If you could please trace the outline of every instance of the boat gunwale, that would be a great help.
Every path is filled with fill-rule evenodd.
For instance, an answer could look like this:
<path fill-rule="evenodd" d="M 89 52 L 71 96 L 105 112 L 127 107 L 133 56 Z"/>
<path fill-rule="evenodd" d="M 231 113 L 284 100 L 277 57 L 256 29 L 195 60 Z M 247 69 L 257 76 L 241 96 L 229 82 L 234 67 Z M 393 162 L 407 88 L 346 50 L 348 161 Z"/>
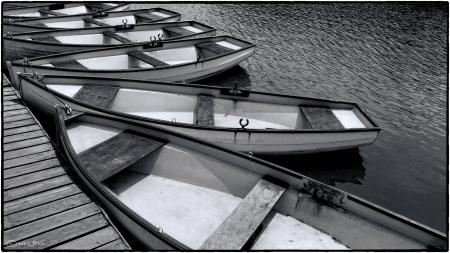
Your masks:
<path fill-rule="evenodd" d="M 290 95 L 251 91 L 249 92 L 257 95 L 270 96 L 274 96 L 282 98 L 303 99 L 307 100 L 307 99 L 319 102 L 323 102 L 339 104 L 345 104 L 356 107 L 363 115 L 366 119 L 374 125 L 374 127 L 362 128 L 336 129 L 253 129 L 248 129 L 225 127 L 199 125 L 179 122 L 174 122 L 151 118 L 135 115 L 100 107 L 94 106 L 49 89 L 25 75 L 19 74 L 21 78 L 22 78 L 39 88 L 52 94 L 63 98 L 73 103 L 86 107 L 90 109 L 99 111 L 103 113 L 115 114 L 123 117 L 130 118 L 146 122 L 185 128 L 237 133 L 276 133 L 280 134 L 299 133 L 342 133 L 365 132 L 372 132 L 376 131 L 378 133 L 382 129 L 372 122 L 372 121 L 356 103 L 349 102 L 333 101 L 324 99 L 303 97 Z M 218 91 L 224 90 L 222 87 L 215 87 L 203 85 L 191 85 L 186 86 L 189 87 L 199 89 L 208 89 Z M 160 85 L 170 85 L 183 87 L 187 85 L 172 83 L 155 82 L 151 82 Z M 119 81 L 142 81 L 140 80 L 105 78 L 95 78 L 98 79 L 107 79 Z M 81 77 L 71 76 L 68 78 L 85 79 L 87 77 Z M 46 77 L 61 77 L 57 76 L 43 75 L 43 80 Z M 224 98 L 222 97 L 214 97 L 217 98 Z M 324 108 L 331 108 L 329 107 L 321 107 Z"/>
<path fill-rule="evenodd" d="M 60 35 L 63 36 L 88 35 L 93 34 L 102 34 L 102 30 L 109 31 L 117 32 L 117 26 L 101 26 L 97 27 L 75 28 L 64 28 L 52 30 L 35 31 L 20 33 L 4 34 L 3 39 L 9 40 L 15 43 L 16 41 L 25 42 L 31 44 L 54 46 L 81 47 L 99 47 L 95 50 L 114 47 L 118 45 L 128 45 L 147 44 L 151 41 L 140 42 L 124 43 L 115 45 L 113 44 L 109 45 L 101 44 L 75 44 L 58 42 L 46 41 L 26 40 L 28 39 L 13 37 L 16 36 L 38 36 L 42 34 L 47 35 L 47 33 L 71 32 L 91 30 L 92 31 L 99 30 L 99 33 L 76 34 L 72 35 Z M 156 27 L 161 26 L 161 29 L 173 27 L 181 27 L 184 23 L 189 24 L 196 24 L 206 28 L 204 31 L 197 33 L 180 36 L 169 39 L 164 39 L 161 41 L 165 42 L 177 40 L 182 40 L 190 37 L 197 36 L 217 31 L 217 29 L 205 24 L 192 20 L 185 20 L 187 21 L 163 22 L 146 23 L 136 24 L 132 25 L 135 27 L 156 26 Z M 135 32 L 134 28 L 125 31 L 130 32 Z M 164 25 L 169 25 L 165 28 Z M 140 30 L 143 31 L 149 31 L 147 30 Z"/>
<path fill-rule="evenodd" d="M 242 43 L 249 44 L 237 50 L 226 53 L 221 54 L 216 56 L 193 62 L 189 62 L 175 65 L 161 66 L 150 68 L 142 68 L 120 69 L 109 70 L 105 69 L 96 70 L 94 69 L 81 69 L 43 66 L 39 65 L 33 65 L 32 62 L 33 61 L 43 60 L 55 57 L 61 57 L 79 54 L 82 53 L 84 54 L 98 51 L 117 50 L 135 47 L 139 48 L 144 46 L 148 44 L 148 42 L 130 44 L 126 44 L 114 46 L 109 46 L 108 48 L 83 50 L 70 52 L 60 53 L 50 55 L 31 58 L 28 59 L 32 68 L 39 68 L 62 71 L 80 72 L 95 73 L 114 73 L 116 74 L 126 72 L 134 72 L 151 71 L 163 69 L 168 69 L 188 66 L 203 63 L 241 52 L 256 47 L 256 45 L 246 41 L 233 37 L 226 35 L 220 36 L 215 36 L 203 38 L 192 38 L 179 40 L 175 40 L 163 41 L 163 44 L 170 43 L 178 43 L 194 41 L 199 40 L 204 40 L 208 39 L 217 40 L 221 38 L 227 38 L 238 41 Z M 22 65 L 21 59 L 10 62 L 13 65 Z M 191 45 L 195 47 L 195 44 Z"/>
<path fill-rule="evenodd" d="M 28 22 L 32 22 L 47 19 L 61 19 L 75 17 L 81 17 L 79 18 L 86 16 L 86 18 L 89 17 L 95 18 L 93 13 L 87 13 L 83 14 L 79 14 L 60 16 L 38 17 L 34 17 L 26 19 L 21 21 L 21 20 L 14 19 L 12 20 L 12 24 L 17 23 L 16 25 L 27 25 L 31 26 L 33 25 L 29 24 L 25 24 Z M 125 14 L 129 12 L 130 13 L 144 13 L 155 10 L 162 10 L 164 11 L 173 13 L 173 16 L 167 17 L 167 18 L 180 17 L 181 19 L 181 14 L 177 12 L 166 9 L 165 8 L 155 7 L 156 8 L 140 9 L 131 10 L 111 11 L 102 11 L 111 14 Z M 54 28 L 48 27 L 51 29 L 62 29 L 60 28 Z M 40 26 L 33 26 L 34 27 L 38 27 L 43 28 Z"/>
<path fill-rule="evenodd" d="M 233 155 L 269 168 L 281 173 L 283 173 L 298 180 L 304 180 L 315 183 L 323 187 L 340 193 L 346 196 L 346 201 L 342 204 L 337 204 L 332 202 L 320 200 L 322 204 L 327 205 L 335 206 L 351 212 L 355 215 L 360 215 L 362 214 L 352 212 L 351 210 L 355 203 L 375 212 L 380 213 L 401 223 L 421 231 L 426 234 L 436 237 L 441 240 L 447 241 L 448 246 L 447 236 L 444 233 L 425 225 L 414 221 L 406 217 L 390 211 L 368 201 L 358 197 L 352 194 L 303 175 L 297 172 L 287 169 L 283 167 L 256 157 L 239 152 L 217 145 L 180 133 L 155 126 L 148 126 L 140 122 L 133 120 L 127 120 L 120 116 L 110 115 L 103 115 L 96 113 L 83 111 L 84 112 L 76 117 L 85 115 L 113 121 L 117 121 L 121 123 L 130 125 L 131 124 L 139 127 L 148 128 L 164 133 L 199 144 Z M 78 162 L 75 158 L 73 148 L 69 144 L 69 154 L 74 161 L 78 168 L 91 182 L 94 187 L 101 192 L 104 192 L 102 190 L 94 180 L 81 169 Z M 61 120 L 58 120 L 57 124 L 61 124 L 65 126 L 65 121 L 61 119 L 63 113 L 61 109 L 57 109 L 57 117 Z M 411 236 L 403 234 L 401 231 L 393 230 L 388 228 L 388 230 L 401 234 L 412 240 L 418 240 Z M 106 195 L 114 205 L 118 201 L 109 195 Z M 67 132 L 65 130 L 62 137 L 68 140 Z M 68 143 L 65 140 L 62 144 L 65 149 Z M 165 240 L 166 238 L 156 233 L 156 235 Z M 140 217 L 130 216 L 133 220 Z M 426 242 L 419 241 L 422 246 Z M 314 199 L 315 199 L 310 193 L 306 193 L 309 195 Z M 377 223 L 371 219 L 370 222 Z M 301 189 L 295 189 L 299 191 Z"/>

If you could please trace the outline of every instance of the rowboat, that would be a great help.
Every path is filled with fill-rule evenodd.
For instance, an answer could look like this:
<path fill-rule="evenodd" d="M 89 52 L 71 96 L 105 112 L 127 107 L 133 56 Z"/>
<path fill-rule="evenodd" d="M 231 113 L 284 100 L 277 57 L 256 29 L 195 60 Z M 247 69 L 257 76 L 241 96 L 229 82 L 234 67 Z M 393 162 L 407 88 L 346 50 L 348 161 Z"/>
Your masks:
<path fill-rule="evenodd" d="M 17 8 L 31 7 L 42 6 L 53 5 L 53 3 L 32 2 L 5 2 L 3 3 L 2 4 L 2 9 L 4 10 L 19 9 Z"/>
<path fill-rule="evenodd" d="M 73 170 L 86 186 L 104 205 L 111 215 L 140 242 L 152 250 L 256 250 L 293 249 L 298 250 L 398 249 L 409 250 L 442 249 L 447 247 L 446 235 L 421 224 L 415 222 L 357 197 L 270 163 L 180 134 L 119 117 L 59 108 L 61 104 L 56 109 L 56 119 L 59 147 Z"/>
<path fill-rule="evenodd" d="M 122 25 L 122 20 L 126 19 L 129 25 L 133 25 L 145 23 L 162 22 L 170 22 L 179 21 L 181 17 L 181 14 L 162 8 L 152 8 L 150 9 L 144 9 L 120 11 L 102 11 L 94 13 L 81 14 L 61 16 L 42 17 L 36 18 L 31 18 L 24 20 L 9 20 L 4 22 L 3 27 L 3 33 L 19 33 L 35 31 L 42 31 L 58 29 L 83 28 L 87 27 L 108 26 Z"/>
<path fill-rule="evenodd" d="M 208 86 L 103 78 L 41 76 L 38 80 L 26 75 L 21 77 L 19 87 L 25 101 L 33 101 L 48 121 L 54 117 L 54 104 L 58 102 L 55 95 L 66 104 L 77 110 L 87 110 L 118 115 L 138 120 L 150 125 L 154 125 L 185 134 L 239 151 L 266 154 L 273 154 L 309 152 L 317 152 L 358 147 L 374 142 L 380 129 L 357 104 L 351 103 L 242 90 Z"/>
<path fill-rule="evenodd" d="M 208 77 L 224 71 L 238 64 L 252 55 L 254 51 L 254 45 L 248 42 L 228 36 L 180 40 L 174 41 L 145 43 L 112 47 L 107 49 L 81 51 L 28 59 L 25 65 L 23 59 L 7 63 L 12 82 L 16 84 L 18 72 L 28 73 L 32 69 L 40 74 L 52 74 L 68 76 L 90 76 L 162 81 L 181 81 L 190 82 Z M 44 55 L 50 50 L 42 46 L 30 52 L 17 53 L 24 55 Z M 22 49 L 13 46 L 13 50 L 18 52 Z"/>
<path fill-rule="evenodd" d="M 107 48 L 118 45 L 129 45 L 139 43 L 148 43 L 152 40 L 175 40 L 191 38 L 199 38 L 211 36 L 215 36 L 216 30 L 209 26 L 194 21 L 172 22 L 130 25 L 125 19 L 123 25 L 98 27 L 86 28 L 66 29 L 47 31 L 43 31 L 14 34 L 7 34 L 3 35 L 3 41 L 5 50 L 4 57 L 5 60 L 16 60 L 23 57 L 44 56 L 52 54 L 71 52 L 83 50 L 91 50 Z"/>
<path fill-rule="evenodd" d="M 115 3 L 86 2 L 84 3 L 70 3 L 59 2 L 51 4 L 46 4 L 31 6 L 20 7 L 2 11 L 2 19 L 4 22 L 10 19 L 15 19 L 24 20 L 29 18 L 44 17 L 59 16 L 79 14 L 90 13 L 95 13 L 101 11 L 118 11 L 127 9 L 129 6 L 128 4 L 115 2 Z"/>

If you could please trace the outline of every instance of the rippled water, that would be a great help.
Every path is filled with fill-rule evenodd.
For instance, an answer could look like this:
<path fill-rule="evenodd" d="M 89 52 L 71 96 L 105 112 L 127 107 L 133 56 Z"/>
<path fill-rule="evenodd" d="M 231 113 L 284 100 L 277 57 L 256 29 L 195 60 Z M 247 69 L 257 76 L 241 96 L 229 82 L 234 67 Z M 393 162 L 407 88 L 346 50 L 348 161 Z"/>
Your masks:
<path fill-rule="evenodd" d="M 196 20 L 218 28 L 218 35 L 228 34 L 254 43 L 258 46 L 253 57 L 236 68 L 201 82 L 205 84 L 232 85 L 236 80 L 241 85 L 256 90 L 357 102 L 383 129 L 375 144 L 355 150 L 312 155 L 273 157 L 264 158 L 305 174 L 374 202 L 394 211 L 443 231 L 446 230 L 446 190 L 447 172 L 446 168 L 447 44 L 448 3 L 304 3 L 288 4 L 253 4 L 135 4 L 132 8 L 161 7 L 180 12 L 184 20 Z"/>

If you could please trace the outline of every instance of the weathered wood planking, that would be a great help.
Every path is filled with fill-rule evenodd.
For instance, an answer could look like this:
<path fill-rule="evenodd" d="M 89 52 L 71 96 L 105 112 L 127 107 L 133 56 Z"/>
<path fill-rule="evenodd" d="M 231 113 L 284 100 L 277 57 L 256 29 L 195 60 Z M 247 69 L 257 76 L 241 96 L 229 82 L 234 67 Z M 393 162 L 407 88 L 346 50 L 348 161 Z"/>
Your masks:
<path fill-rule="evenodd" d="M 64 244 L 63 244 L 51 249 L 54 250 L 86 250 L 95 248 L 99 247 L 116 240 L 120 237 L 115 233 L 114 229 L 110 227 L 107 227 L 87 235 L 80 238 Z"/>
<path fill-rule="evenodd" d="M 40 137 L 45 136 L 45 133 L 41 130 L 35 130 L 35 131 L 20 133 L 15 135 L 3 137 L 3 143 L 6 144 L 20 141 L 27 140 Z"/>
<path fill-rule="evenodd" d="M 236 208 L 202 245 L 201 250 L 241 250 L 246 243 L 256 230 L 286 189 L 263 179 L 258 182 L 242 201 Z"/>
<path fill-rule="evenodd" d="M 47 216 L 71 209 L 91 202 L 87 196 L 83 194 L 78 194 L 65 198 L 60 199 L 49 203 L 32 208 L 11 214 L 4 217 L 4 221 L 3 225 L 5 230 L 37 220 Z"/>
<path fill-rule="evenodd" d="M 42 137 L 35 138 L 31 138 L 24 140 L 14 142 L 6 143 L 4 141 L 3 149 L 5 152 L 24 148 L 32 146 L 44 144 L 49 143 L 48 138 L 45 136 L 40 136 Z"/>
<path fill-rule="evenodd" d="M 60 245 L 61 249 L 70 248 L 74 250 L 90 250 L 107 245 L 109 250 L 131 250 L 128 245 L 109 222 L 96 204 L 87 197 L 66 173 L 56 154 L 51 143 L 46 135 L 32 115 L 13 92 L 12 88 L 8 86 L 3 78 L 3 96 L 4 100 L 3 107 L 3 183 L 3 247 L 10 250 L 36 250 L 51 249 Z M 9 239 L 16 243 L 8 244 Z"/>
<path fill-rule="evenodd" d="M 214 126 L 214 100 L 212 96 L 200 95 L 199 95 L 197 99 L 196 113 L 197 117 L 197 123 L 198 125 L 209 126 Z"/>
<path fill-rule="evenodd" d="M 113 100 L 120 88 L 118 87 L 114 87 L 95 85 L 85 85 L 74 95 L 74 99 L 84 102 L 91 105 L 98 106 L 103 108 L 107 108 L 111 101 Z"/>
<path fill-rule="evenodd" d="M 10 169 L 3 170 L 3 178 L 4 180 L 10 178 L 20 176 L 22 175 L 31 173 L 55 167 L 60 165 L 60 161 L 56 158 L 52 158 L 47 160 L 46 160 L 24 165 Z"/>
<path fill-rule="evenodd" d="M 77 194 L 81 192 L 80 188 L 74 184 L 67 185 L 50 190 L 37 194 L 35 194 L 22 198 L 12 201 L 4 203 L 3 207 L 4 215 L 7 215 L 18 212 L 53 201 L 71 196 Z"/>
<path fill-rule="evenodd" d="M 125 131 L 104 142 L 97 145 L 81 153 L 79 157 L 81 164 L 97 181 L 101 181 L 125 169 L 165 144 L 139 135 L 138 135 Z"/>
<path fill-rule="evenodd" d="M 6 190 L 20 186 L 25 185 L 36 182 L 51 178 L 58 176 L 64 175 L 65 174 L 65 170 L 61 167 L 53 167 L 55 168 L 51 168 L 36 172 L 4 180 L 3 183 L 3 189 Z"/>

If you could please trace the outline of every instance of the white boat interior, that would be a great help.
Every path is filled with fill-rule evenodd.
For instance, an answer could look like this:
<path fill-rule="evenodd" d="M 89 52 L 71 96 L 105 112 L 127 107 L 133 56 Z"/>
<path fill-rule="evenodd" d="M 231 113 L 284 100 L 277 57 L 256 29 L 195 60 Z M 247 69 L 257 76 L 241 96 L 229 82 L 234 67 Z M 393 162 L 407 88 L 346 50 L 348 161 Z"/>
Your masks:
<path fill-rule="evenodd" d="M 260 181 L 262 176 L 225 161 L 171 142 L 165 143 L 135 134 L 126 130 L 90 123 L 76 121 L 67 125 L 67 132 L 72 148 L 76 152 L 86 171 L 94 178 L 98 178 L 98 174 L 104 175 L 99 182 L 119 201 L 162 233 L 166 234 L 192 249 L 200 249 L 239 208 Z M 334 239 L 329 235 L 294 218 L 272 210 L 276 214 L 267 221 L 268 225 L 255 242 L 253 249 L 346 249 L 346 246 Z M 116 144 L 137 137 L 143 144 L 136 144 L 132 142 L 130 147 L 142 150 L 139 145 L 149 146 L 157 143 L 156 147 L 119 169 L 112 171 L 110 167 L 103 168 L 106 172 L 97 170 L 101 152 L 110 156 L 112 152 L 116 161 L 123 161 L 124 157 L 131 159 L 129 154 L 123 154 L 119 152 L 131 152 L 125 147 L 123 151 L 118 150 Z M 95 155 L 92 161 L 88 161 L 91 154 Z"/>
<path fill-rule="evenodd" d="M 317 108 L 308 106 L 270 103 L 251 101 L 243 101 L 220 98 L 166 92 L 121 88 L 116 93 L 112 94 L 109 102 L 106 108 L 110 110 L 164 121 L 196 125 L 201 124 L 200 120 L 203 116 L 211 118 L 208 126 L 222 128 L 241 128 L 241 123 L 245 124 L 248 119 L 247 129 L 278 129 L 282 130 L 297 129 L 343 129 L 364 128 L 371 127 L 365 125 L 354 109 Z M 81 90 L 89 86 L 48 84 L 48 88 L 66 96 L 88 103 L 91 103 L 79 96 Z M 123 64 L 123 59 L 116 59 L 116 64 Z M 203 105 L 209 99 L 211 104 Z M 242 118 L 244 122 L 239 123 Z"/>
<path fill-rule="evenodd" d="M 187 46 L 164 49 L 164 47 L 160 49 L 156 48 L 152 50 L 142 51 L 138 51 L 130 53 L 124 53 L 119 51 L 115 54 L 112 53 L 106 56 L 79 58 L 75 60 L 71 59 L 65 59 L 53 60 L 40 64 L 42 66 L 97 70 L 115 70 L 128 69 L 151 68 L 174 66 L 189 63 L 194 63 L 199 60 L 208 59 L 212 57 L 218 57 L 225 54 L 231 53 L 242 48 L 239 44 L 232 41 L 228 41 L 226 37 L 220 41 L 214 42 L 199 43 L 191 46 Z M 101 35 L 88 37 L 87 41 L 92 42 L 95 40 L 100 41 L 106 38 Z M 127 36 L 139 39 L 140 34 L 132 34 L 128 31 Z M 112 39 L 101 43 L 117 43 Z M 187 27 L 186 29 L 191 29 L 191 27 Z M 121 62 L 118 62 L 119 58 Z"/>
<path fill-rule="evenodd" d="M 50 11 L 46 10 L 27 11 L 26 8 L 22 13 L 20 10 L 16 10 L 10 11 L 14 13 L 5 12 L 4 15 L 16 17 L 48 17 L 62 15 L 70 15 L 83 14 L 92 13 L 98 10 L 105 9 L 109 9 L 117 7 L 117 11 L 128 7 L 124 6 L 120 8 L 118 3 L 113 3 L 100 3 L 102 4 L 94 3 L 83 5 L 77 4 L 67 7 L 58 9 L 54 9 Z"/>
<path fill-rule="evenodd" d="M 31 36 L 23 35 L 22 38 L 29 40 L 56 43 L 54 42 L 70 45 L 112 45 L 128 43 L 133 43 L 148 42 L 154 39 L 162 38 L 166 40 L 179 38 L 197 35 L 211 30 L 211 29 L 201 24 L 193 22 L 182 22 L 180 23 L 174 23 L 163 26 L 142 26 L 123 31 L 87 30 L 83 30 L 71 31 L 68 35 L 66 31 L 59 32 L 59 31 L 46 32 L 42 34 L 32 34 Z M 94 23 L 81 20 L 82 21 L 73 21 L 68 24 L 64 22 L 51 23 L 62 27 L 69 25 L 73 28 L 78 26 L 87 27 L 95 27 L 100 25 Z M 110 18 L 118 20 L 118 18 Z M 21 36 L 16 37 L 21 39 Z"/>

